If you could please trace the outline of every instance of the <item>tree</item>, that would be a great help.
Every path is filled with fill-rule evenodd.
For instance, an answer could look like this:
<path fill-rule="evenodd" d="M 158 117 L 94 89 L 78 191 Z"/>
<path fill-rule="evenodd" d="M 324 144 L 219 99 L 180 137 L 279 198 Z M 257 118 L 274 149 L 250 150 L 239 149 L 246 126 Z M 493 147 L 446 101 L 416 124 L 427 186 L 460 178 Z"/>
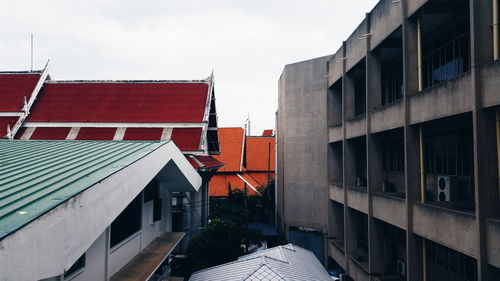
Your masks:
<path fill-rule="evenodd" d="M 199 235 L 192 237 L 188 246 L 187 252 L 189 265 L 191 266 L 191 272 L 205 268 L 236 260 L 240 256 L 246 253 L 244 245 L 253 244 L 260 244 L 262 240 L 261 232 L 245 228 L 248 218 L 248 211 L 244 204 L 245 200 L 245 194 L 241 192 L 232 192 L 226 201 L 217 206 L 209 222 Z"/>

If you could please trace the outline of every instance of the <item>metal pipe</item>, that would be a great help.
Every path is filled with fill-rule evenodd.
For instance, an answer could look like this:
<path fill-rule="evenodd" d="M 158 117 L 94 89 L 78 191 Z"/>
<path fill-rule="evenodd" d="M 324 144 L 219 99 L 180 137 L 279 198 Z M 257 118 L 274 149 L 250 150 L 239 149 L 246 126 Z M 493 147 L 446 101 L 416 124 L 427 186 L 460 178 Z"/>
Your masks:
<path fill-rule="evenodd" d="M 421 125 L 419 129 L 419 141 L 420 171 L 420 181 L 421 201 L 423 203 L 425 203 L 426 198 L 425 197 L 425 185 L 426 187 L 425 180 L 425 170 L 424 153 L 424 149 L 423 130 L 423 126 Z"/>
<path fill-rule="evenodd" d="M 418 55 L 417 53 L 418 65 L 418 90 L 421 91 L 423 90 L 423 82 L 422 63 L 422 40 L 421 21 L 421 17 L 419 17 L 417 21 L 417 49 Z"/>
<path fill-rule="evenodd" d="M 498 173 L 499 181 L 498 179 L 499 189 L 499 195 L 500 193 L 500 109 L 497 109 L 496 114 L 496 132 L 497 150 L 497 165 Z"/>
<path fill-rule="evenodd" d="M 498 24 L 499 24 L 498 20 L 499 14 L 498 16 L 499 0 L 492 0 L 493 6 L 493 42 L 494 60 L 500 59 L 499 58 L 500 54 L 498 53 L 500 52 L 499 47 L 499 29 Z"/>

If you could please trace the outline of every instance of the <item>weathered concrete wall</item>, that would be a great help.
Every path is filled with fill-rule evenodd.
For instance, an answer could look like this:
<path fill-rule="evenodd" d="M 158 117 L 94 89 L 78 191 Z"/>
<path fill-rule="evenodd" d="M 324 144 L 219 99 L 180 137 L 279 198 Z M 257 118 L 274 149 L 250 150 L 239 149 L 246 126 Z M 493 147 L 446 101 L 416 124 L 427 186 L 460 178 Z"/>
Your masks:
<path fill-rule="evenodd" d="M 478 236 L 476 230 L 475 216 L 474 215 L 420 203 L 414 203 L 413 208 L 414 217 L 413 220 L 413 226 L 414 232 L 421 236 L 434 241 L 468 255 L 474 257 L 478 256 L 477 242 Z"/>
<path fill-rule="evenodd" d="M 481 84 L 482 96 L 482 102 L 484 107 L 488 107 L 500 104 L 500 96 L 499 92 L 500 86 L 500 60 L 495 62 L 484 66 L 480 69 L 482 86 Z"/>
<path fill-rule="evenodd" d="M 373 208 L 373 216 L 381 220 L 389 223 L 398 227 L 402 229 L 406 229 L 407 220 L 406 219 L 406 206 L 405 199 L 395 198 L 376 193 L 375 192 L 372 198 L 373 202 L 372 206 Z"/>
<path fill-rule="evenodd" d="M 327 219 L 328 207 L 329 189 L 327 174 L 327 146 L 328 140 L 327 117 L 327 62 L 332 56 L 326 56 L 285 66 L 279 82 L 278 133 L 278 169 L 282 174 L 278 176 L 281 180 L 278 189 L 282 196 L 278 195 L 284 202 L 284 218 L 286 226 L 300 226 L 321 229 L 326 232 L 328 225 Z"/>
<path fill-rule="evenodd" d="M 400 26 L 402 25 L 402 11 L 401 7 L 402 3 L 393 3 L 392 4 L 393 0 L 380 0 L 371 12 L 370 14 L 371 26 L 371 34 L 372 32 L 370 49 L 372 50 L 375 48 L 385 39 Z"/>

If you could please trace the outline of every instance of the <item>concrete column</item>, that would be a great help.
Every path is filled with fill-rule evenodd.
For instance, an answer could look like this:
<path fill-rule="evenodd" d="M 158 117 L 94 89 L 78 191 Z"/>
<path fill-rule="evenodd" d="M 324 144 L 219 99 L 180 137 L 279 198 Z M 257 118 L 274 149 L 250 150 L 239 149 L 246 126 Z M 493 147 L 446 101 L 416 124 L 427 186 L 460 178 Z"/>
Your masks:
<path fill-rule="evenodd" d="M 405 174 L 406 202 L 407 223 L 406 228 L 407 251 L 406 255 L 407 261 L 407 281 L 426 280 L 423 273 L 424 267 L 424 259 L 422 255 L 422 241 L 413 232 L 412 224 L 413 220 L 412 206 L 414 202 L 419 200 L 419 148 L 418 129 L 410 127 L 410 100 L 409 95 L 419 91 L 418 70 L 418 51 L 419 45 L 417 33 L 417 20 L 413 19 L 408 19 L 408 5 L 407 0 L 402 1 L 403 25 L 402 24 L 403 41 L 403 100 L 405 113 L 404 118 Z"/>
<path fill-rule="evenodd" d="M 348 93 L 349 89 L 353 90 L 353 81 L 347 82 L 348 79 L 346 73 L 346 60 L 342 59 L 343 70 L 342 79 L 342 128 L 343 132 L 342 149 L 343 156 L 342 157 L 343 165 L 342 175 L 342 179 L 344 195 L 344 215 L 343 219 L 344 227 L 344 245 L 345 261 L 344 259 L 345 266 L 344 271 L 345 269 L 346 274 L 349 274 L 349 257 L 352 248 L 348 244 L 352 238 L 350 228 L 351 223 L 349 221 L 350 217 L 348 213 L 347 200 L 347 181 L 348 175 L 346 167 L 348 163 L 346 159 L 348 155 L 348 150 L 346 138 L 346 123 L 347 117 L 346 108 L 351 105 L 346 101 L 346 97 Z M 345 58 L 346 54 L 346 42 L 344 41 L 342 45 L 342 57 Z"/>
<path fill-rule="evenodd" d="M 473 110 L 474 172 L 475 198 L 475 205 L 477 228 L 477 248 L 478 280 L 491 280 L 487 260 L 487 250 L 485 220 L 490 217 L 499 215 L 498 185 L 495 179 L 496 173 L 497 162 L 493 154 L 495 141 L 495 124 L 494 117 L 488 115 L 482 107 L 482 98 L 481 79 L 479 67 L 493 61 L 492 34 L 490 26 L 492 21 L 492 13 L 490 1 L 475 0 L 469 0 L 470 15 L 471 69 L 471 79 L 474 103 Z"/>

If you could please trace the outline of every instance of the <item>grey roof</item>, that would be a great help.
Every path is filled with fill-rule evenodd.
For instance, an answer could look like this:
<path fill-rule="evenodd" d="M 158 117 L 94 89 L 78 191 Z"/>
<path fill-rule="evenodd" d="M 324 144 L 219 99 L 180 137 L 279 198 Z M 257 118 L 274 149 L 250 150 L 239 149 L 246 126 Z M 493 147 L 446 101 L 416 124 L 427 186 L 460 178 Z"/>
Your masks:
<path fill-rule="evenodd" d="M 330 281 L 332 280 L 325 269 L 312 252 L 292 244 L 288 244 L 261 251 L 241 257 L 236 261 L 220 265 L 195 272 L 188 281 L 237 281 L 241 281 L 245 280 L 252 281 L 297 281 L 301 280 L 306 281 Z"/>

